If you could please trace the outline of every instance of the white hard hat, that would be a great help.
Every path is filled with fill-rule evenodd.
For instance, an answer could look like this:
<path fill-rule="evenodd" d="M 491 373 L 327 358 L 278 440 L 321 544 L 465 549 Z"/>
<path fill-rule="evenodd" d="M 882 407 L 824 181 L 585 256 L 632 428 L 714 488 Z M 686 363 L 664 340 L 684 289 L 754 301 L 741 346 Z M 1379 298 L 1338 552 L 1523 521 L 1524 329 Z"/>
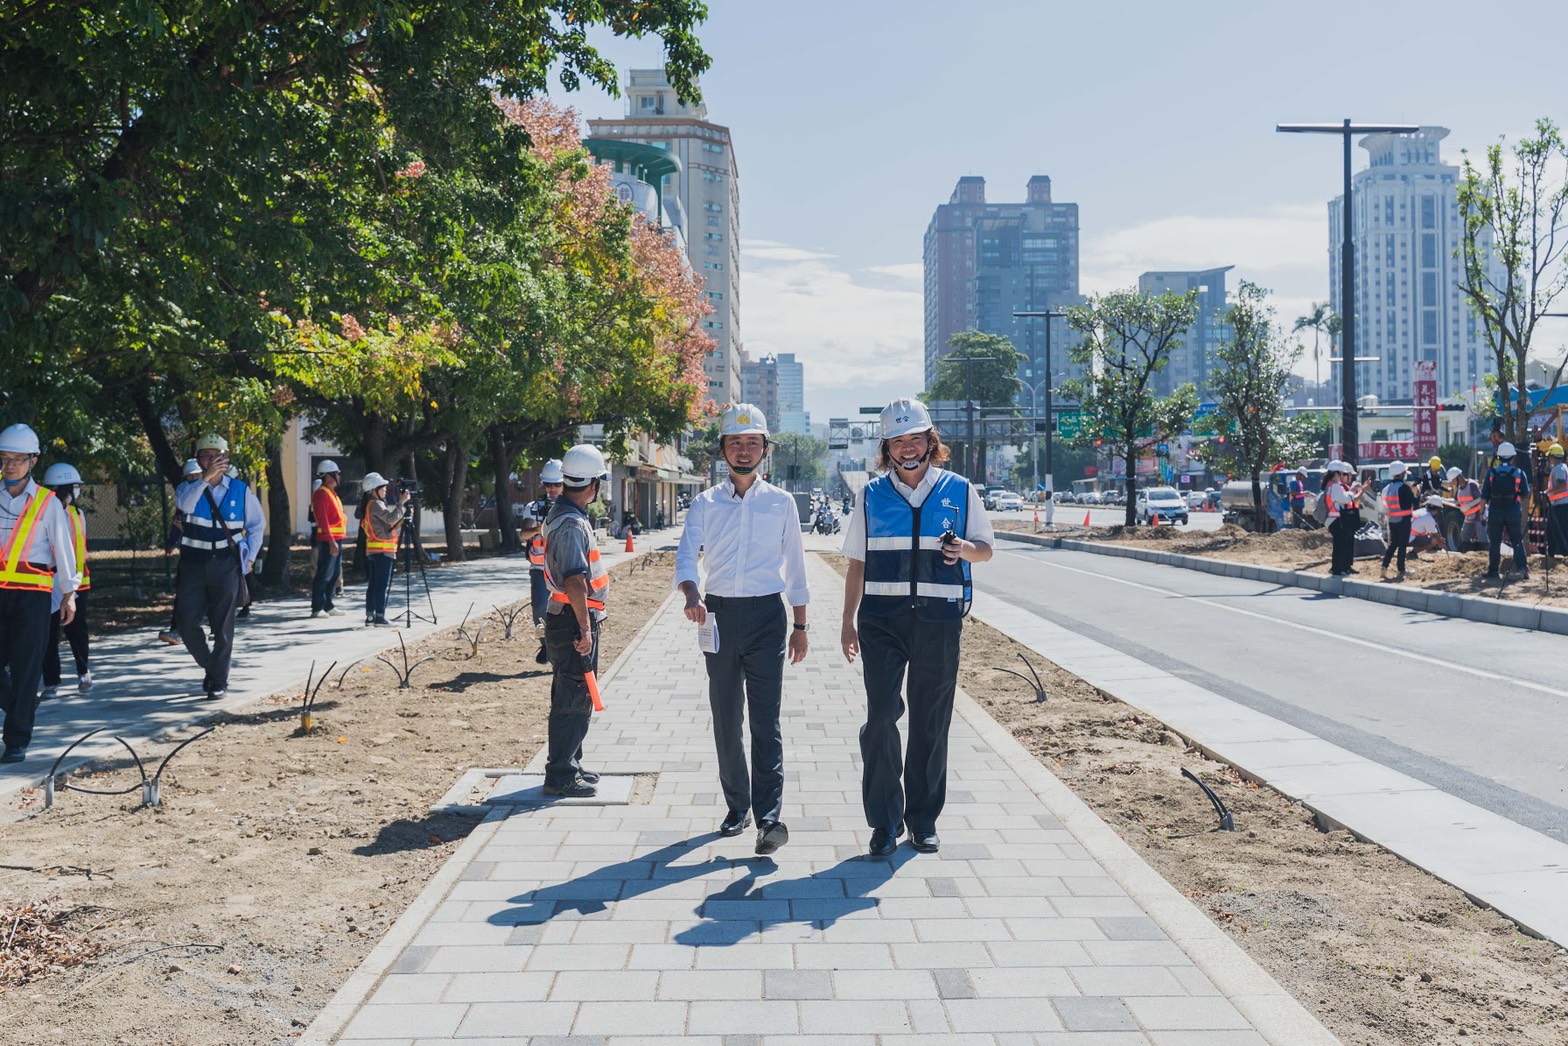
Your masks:
<path fill-rule="evenodd" d="M 388 484 L 388 480 L 380 474 L 376 472 L 371 472 L 364 477 L 361 482 L 361 487 L 362 491 L 369 492 Z"/>
<path fill-rule="evenodd" d="M 1505 441 L 1498 446 L 1497 451 L 1498 456 L 1505 458 L 1511 458 L 1515 456 L 1517 452 L 1515 447 L 1511 442 Z"/>
<path fill-rule="evenodd" d="M 721 422 L 720 437 L 732 435 L 759 434 L 765 437 L 769 435 L 767 421 L 763 412 L 760 408 L 748 403 L 740 403 L 732 406 L 724 412 Z"/>
<path fill-rule="evenodd" d="M 196 444 L 196 451 L 215 450 L 221 453 L 226 453 L 229 449 L 229 445 L 226 439 L 216 433 L 209 433 L 199 438 Z"/>
<path fill-rule="evenodd" d="M 322 461 L 318 466 L 316 473 L 318 477 L 341 472 L 340 467 L 333 461 L 328 459 Z"/>
<path fill-rule="evenodd" d="M 1441 496 L 1436 495 L 1432 495 L 1427 498 L 1425 503 L 1427 507 L 1434 507 L 1439 508 L 1444 507 L 1444 502 Z"/>
<path fill-rule="evenodd" d="M 560 459 L 548 459 L 540 470 L 540 482 L 546 484 L 560 484 L 565 483 L 562 468 L 562 463 Z"/>
<path fill-rule="evenodd" d="M 1390 464 L 1389 468 L 1390 476 L 1395 477 L 1404 475 L 1407 471 L 1407 467 L 1404 462 L 1396 460 Z"/>
<path fill-rule="evenodd" d="M 64 462 L 51 465 L 44 473 L 43 484 L 51 488 L 67 485 L 80 484 L 84 482 L 80 474 L 76 468 Z"/>
<path fill-rule="evenodd" d="M 1335 459 L 1328 462 L 1325 469 L 1329 473 L 1338 473 L 1348 471 L 1348 468 L 1344 462 Z"/>
<path fill-rule="evenodd" d="M 1446 478 L 1448 481 L 1452 481 L 1463 474 L 1463 470 L 1458 467 L 1450 467 L 1446 473 Z"/>
<path fill-rule="evenodd" d="M 196 458 L 190 458 L 185 462 L 182 472 L 183 476 L 190 476 L 196 474 L 200 474 L 203 470 L 201 466 Z"/>
<path fill-rule="evenodd" d="M 881 438 L 885 440 L 908 434 L 930 431 L 933 425 L 928 409 L 921 401 L 907 398 L 893 400 L 880 414 Z"/>
<path fill-rule="evenodd" d="M 5 452 L 35 455 L 41 453 L 40 442 L 37 435 L 32 428 L 24 424 L 14 424 L 0 431 L 0 452 Z"/>
<path fill-rule="evenodd" d="M 1294 471 L 1298 475 L 1307 475 L 1308 471 L 1305 466 L 1300 466 Z"/>
<path fill-rule="evenodd" d="M 590 444 L 581 444 L 572 447 L 566 452 L 562 460 L 562 472 L 565 485 L 576 488 L 585 487 L 595 480 L 605 478 L 608 474 L 603 456 L 599 448 Z"/>

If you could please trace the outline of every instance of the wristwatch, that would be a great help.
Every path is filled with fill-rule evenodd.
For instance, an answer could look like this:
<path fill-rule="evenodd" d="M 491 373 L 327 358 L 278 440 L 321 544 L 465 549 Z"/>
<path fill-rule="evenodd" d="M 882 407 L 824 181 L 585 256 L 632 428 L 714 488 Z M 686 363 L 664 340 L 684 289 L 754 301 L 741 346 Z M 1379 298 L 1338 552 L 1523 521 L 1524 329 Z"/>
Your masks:
<path fill-rule="evenodd" d="M 792 623 L 794 629 L 801 631 L 809 631 L 809 625 L 804 623 Z"/>

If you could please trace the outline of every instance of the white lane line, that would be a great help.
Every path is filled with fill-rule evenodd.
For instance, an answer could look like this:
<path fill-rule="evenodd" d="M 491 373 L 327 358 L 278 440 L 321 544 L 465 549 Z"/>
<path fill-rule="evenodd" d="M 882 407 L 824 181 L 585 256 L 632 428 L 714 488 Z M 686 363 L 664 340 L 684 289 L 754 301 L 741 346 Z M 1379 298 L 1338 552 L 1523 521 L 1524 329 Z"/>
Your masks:
<path fill-rule="evenodd" d="M 1407 651 L 1310 625 L 1303 624 L 1146 584 L 1052 562 L 1012 550 L 1003 550 L 1005 554 L 1038 564 L 1190 601 L 1217 609 L 1336 640 L 1356 644 L 1380 653 L 1396 655 L 1429 666 L 1440 667 L 1490 681 L 1502 681 L 1568 700 L 1568 692 L 1531 681 Z"/>

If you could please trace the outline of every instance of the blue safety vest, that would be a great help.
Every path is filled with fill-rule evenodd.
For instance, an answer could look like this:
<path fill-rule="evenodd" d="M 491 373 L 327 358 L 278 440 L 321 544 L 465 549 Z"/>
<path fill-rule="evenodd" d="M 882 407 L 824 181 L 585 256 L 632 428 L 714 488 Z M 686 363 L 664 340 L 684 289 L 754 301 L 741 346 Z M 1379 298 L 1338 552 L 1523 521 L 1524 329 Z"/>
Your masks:
<path fill-rule="evenodd" d="M 214 522 L 209 498 L 205 494 L 199 498 L 193 511 L 186 516 L 182 526 L 181 555 L 192 561 L 209 559 L 215 554 L 230 555 L 229 540 L 224 527 Z M 234 543 L 242 543 L 246 532 L 246 485 L 239 479 L 230 479 L 227 490 L 219 506 L 228 533 L 233 535 Z"/>
<path fill-rule="evenodd" d="M 944 470 L 937 470 L 934 484 L 919 508 L 911 505 L 898 490 L 889 476 L 878 477 L 866 486 L 863 497 L 867 540 L 863 610 L 875 616 L 891 616 L 913 609 L 921 619 L 934 621 L 959 620 L 967 614 L 973 599 L 969 564 L 961 560 L 952 566 L 945 562 L 941 550 L 941 536 L 949 530 L 963 539 L 967 534 L 970 489 L 966 479 Z"/>

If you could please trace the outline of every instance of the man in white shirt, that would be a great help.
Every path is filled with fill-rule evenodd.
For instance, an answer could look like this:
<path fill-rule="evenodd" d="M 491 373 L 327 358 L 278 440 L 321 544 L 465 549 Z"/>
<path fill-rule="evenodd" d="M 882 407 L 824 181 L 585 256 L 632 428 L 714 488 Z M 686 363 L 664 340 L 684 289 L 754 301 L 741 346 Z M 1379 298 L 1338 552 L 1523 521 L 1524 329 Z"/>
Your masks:
<path fill-rule="evenodd" d="M 51 490 L 40 488 L 30 474 L 41 449 L 37 435 L 29 426 L 16 424 L 0 432 L 0 600 L 0 662 L 9 672 L 8 686 L 0 688 L 0 713 L 4 714 L 2 763 L 22 763 L 32 738 L 42 671 L 54 607 L 58 607 L 62 625 L 69 625 L 75 614 L 75 594 L 79 579 L 73 533 L 67 513 Z"/>
<path fill-rule="evenodd" d="M 675 585 L 686 597 L 686 618 L 702 626 L 711 612 L 717 625 L 718 651 L 705 653 L 720 779 L 728 810 L 719 834 L 733 837 L 746 829 L 754 810 L 758 829 L 756 854 L 769 855 L 789 840 L 787 828 L 780 820 L 783 797 L 783 753 L 780 713 L 786 639 L 791 664 L 802 662 L 808 651 L 806 609 L 809 599 L 799 512 L 791 495 L 756 475 L 768 449 L 768 426 L 760 408 L 741 403 L 726 411 L 721 422 L 720 451 L 729 467 L 729 479 L 697 495 L 688 510 L 676 558 Z M 751 766 L 749 776 L 742 741 L 742 711 L 749 711 Z M 698 550 L 705 549 L 706 599 L 699 597 Z M 786 620 L 784 601 L 792 607 L 793 626 Z"/>
<path fill-rule="evenodd" d="M 879 467 L 885 472 L 867 485 L 846 532 L 842 551 L 848 560 L 840 644 L 848 661 L 863 653 L 868 718 L 859 735 L 863 764 L 863 804 L 871 836 L 869 855 L 879 858 L 891 857 L 906 826 L 916 851 L 930 854 L 940 847 L 935 825 L 945 802 L 947 740 L 955 696 L 962 618 L 968 613 L 972 591 L 968 564 L 989 561 L 995 536 L 978 491 L 964 478 L 940 468 L 950 455 L 922 402 L 899 398 L 882 411 Z M 909 741 L 906 759 L 897 724 L 905 709 L 902 691 L 908 674 Z"/>
<path fill-rule="evenodd" d="M 176 598 L 178 631 L 192 657 L 204 671 L 203 689 L 208 700 L 221 699 L 227 695 L 235 616 L 238 609 L 241 581 L 249 574 L 261 547 L 266 520 L 257 496 L 247 483 L 229 475 L 228 441 L 213 433 L 198 439 L 195 455 L 202 474 L 181 484 L 176 490 L 176 506 L 184 516 L 181 540 L 181 567 Z M 210 648 L 204 624 L 211 621 L 215 636 Z"/>
<path fill-rule="evenodd" d="M 1441 518 L 1445 507 L 1442 496 L 1432 495 L 1427 498 L 1425 503 L 1426 511 L 1413 516 L 1410 542 L 1410 551 L 1413 558 L 1423 552 L 1436 551 L 1447 551 L 1446 542 L 1440 530 Z"/>

